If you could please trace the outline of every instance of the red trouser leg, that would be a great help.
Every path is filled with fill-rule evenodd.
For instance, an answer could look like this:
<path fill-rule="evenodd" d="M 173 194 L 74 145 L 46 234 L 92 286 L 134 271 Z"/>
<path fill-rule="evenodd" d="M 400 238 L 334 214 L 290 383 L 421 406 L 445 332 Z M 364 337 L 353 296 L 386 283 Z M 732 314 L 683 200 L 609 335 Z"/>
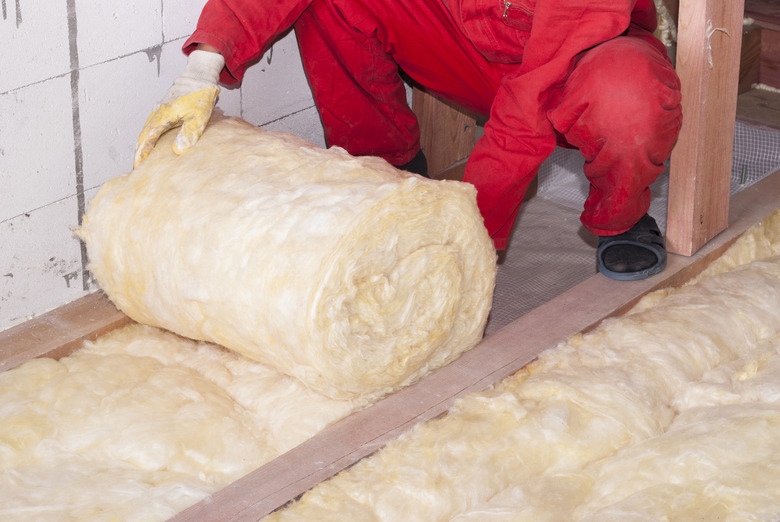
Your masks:
<path fill-rule="evenodd" d="M 490 66 L 458 30 L 441 2 L 426 0 L 398 0 L 391 2 L 365 2 L 361 0 L 315 0 L 297 22 L 295 28 L 303 62 L 324 127 L 326 143 L 344 148 L 353 155 L 378 155 L 398 166 L 412 159 L 419 149 L 419 128 L 414 114 L 407 104 L 404 85 L 399 75 L 399 66 L 413 79 L 452 100 L 478 112 L 487 113 L 500 78 L 490 70 Z"/>
<path fill-rule="evenodd" d="M 378 155 L 397 165 L 410 161 L 419 148 L 419 130 L 413 113 L 409 109 L 398 70 L 399 66 L 416 81 L 453 102 L 487 115 L 504 75 L 514 73 L 519 65 L 494 64 L 480 55 L 437 0 L 397 0 L 391 3 L 361 0 L 315 0 L 295 25 L 302 57 L 323 122 L 327 144 L 341 146 L 354 155 Z M 649 207 L 648 185 L 663 171 L 663 162 L 668 158 L 680 124 L 679 81 L 659 45 L 645 36 L 615 38 L 584 53 L 567 79 L 558 105 L 547 112 L 552 123 L 570 144 L 580 149 L 586 158 L 585 173 L 593 185 L 581 219 L 587 228 L 597 234 L 617 234 L 631 227 Z M 506 159 L 506 166 L 495 171 L 515 174 L 515 155 L 499 149 L 494 156 Z M 535 174 L 529 171 L 526 182 Z"/>
<path fill-rule="evenodd" d="M 591 184 L 581 220 L 585 227 L 597 235 L 613 235 L 629 230 L 649 208 L 650 194 L 648 187 L 662 172 L 677 137 L 681 121 L 680 92 L 679 80 L 671 65 L 657 45 L 643 37 L 623 36 L 604 43 L 586 52 L 579 60 L 564 87 L 561 103 L 548 114 L 556 130 L 564 135 L 567 142 L 580 149 L 586 161 L 584 171 Z"/>
<path fill-rule="evenodd" d="M 407 104 L 405 89 L 396 64 L 390 55 L 380 48 L 380 42 L 353 29 L 330 2 L 315 0 L 294 26 L 305 70 L 323 123 L 326 143 L 344 148 L 353 155 L 374 155 L 383 157 L 391 163 L 398 165 L 410 161 L 419 149 L 419 129 L 415 116 Z"/>

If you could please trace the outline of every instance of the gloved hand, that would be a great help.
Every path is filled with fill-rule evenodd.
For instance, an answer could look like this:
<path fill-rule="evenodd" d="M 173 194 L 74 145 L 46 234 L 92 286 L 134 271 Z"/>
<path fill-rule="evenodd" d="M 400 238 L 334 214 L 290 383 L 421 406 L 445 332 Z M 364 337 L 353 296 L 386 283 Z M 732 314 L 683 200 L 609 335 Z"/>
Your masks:
<path fill-rule="evenodd" d="M 162 134 L 174 127 L 181 125 L 181 129 L 174 142 L 173 149 L 176 154 L 182 154 L 191 148 L 203 133 L 209 121 L 219 93 L 218 79 L 225 62 L 221 54 L 196 49 L 189 56 L 186 68 L 148 118 L 140 134 L 135 154 L 134 167 L 136 167 L 148 156 Z"/>

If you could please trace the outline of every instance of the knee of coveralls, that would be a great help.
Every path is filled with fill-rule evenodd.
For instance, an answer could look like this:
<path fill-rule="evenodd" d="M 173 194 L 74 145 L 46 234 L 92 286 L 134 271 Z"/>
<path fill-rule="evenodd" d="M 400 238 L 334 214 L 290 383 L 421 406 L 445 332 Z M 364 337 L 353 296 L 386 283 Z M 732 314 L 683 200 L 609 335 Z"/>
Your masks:
<path fill-rule="evenodd" d="M 622 36 L 586 51 L 579 58 L 564 87 L 560 104 L 548 113 L 556 130 L 564 135 L 567 142 L 580 150 L 585 158 L 584 172 L 590 182 L 590 189 L 581 218 L 583 225 L 596 235 L 614 235 L 628 230 L 647 212 L 650 202 L 649 186 L 662 173 L 678 134 L 681 122 L 680 83 L 672 65 L 659 45 L 647 37 Z"/>
<path fill-rule="evenodd" d="M 295 30 L 303 63 L 323 125 L 327 145 L 342 147 L 353 155 L 373 155 L 382 157 L 392 164 L 399 165 L 410 161 L 420 149 L 419 130 L 416 117 L 407 104 L 405 87 L 400 77 L 397 63 L 373 34 L 366 34 L 356 29 L 333 4 L 331 0 L 315 0 L 296 22 Z"/>
<path fill-rule="evenodd" d="M 353 154 L 376 154 L 397 165 L 408 162 L 419 149 L 419 129 L 414 115 L 407 104 L 404 87 L 398 74 L 399 67 L 420 85 L 444 98 L 475 112 L 487 115 L 494 97 L 508 66 L 488 62 L 470 42 L 468 35 L 464 34 L 443 2 L 426 0 L 396 0 L 392 2 L 378 2 L 370 0 L 314 0 L 295 27 L 304 64 L 323 122 L 328 143 L 342 146 Z"/>

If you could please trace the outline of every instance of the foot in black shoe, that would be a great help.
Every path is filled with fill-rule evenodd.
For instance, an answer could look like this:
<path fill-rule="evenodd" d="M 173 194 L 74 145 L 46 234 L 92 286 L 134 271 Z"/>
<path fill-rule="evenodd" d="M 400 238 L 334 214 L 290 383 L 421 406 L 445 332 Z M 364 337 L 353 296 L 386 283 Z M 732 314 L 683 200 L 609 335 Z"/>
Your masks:
<path fill-rule="evenodd" d="M 661 272 L 665 268 L 667 256 L 664 239 L 654 219 L 646 213 L 631 229 L 624 233 L 613 236 L 600 236 L 598 244 L 598 266 L 600 272 L 610 278 L 618 280 L 640 280 Z"/>

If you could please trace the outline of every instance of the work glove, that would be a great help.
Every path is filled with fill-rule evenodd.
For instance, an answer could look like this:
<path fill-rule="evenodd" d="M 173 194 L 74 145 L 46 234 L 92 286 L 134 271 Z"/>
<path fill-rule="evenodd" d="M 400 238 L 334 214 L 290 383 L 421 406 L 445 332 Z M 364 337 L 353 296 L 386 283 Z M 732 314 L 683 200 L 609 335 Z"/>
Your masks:
<path fill-rule="evenodd" d="M 225 64 L 224 57 L 220 54 L 196 49 L 189 55 L 187 65 L 183 73 L 175 81 L 163 99 L 155 107 L 145 124 L 139 137 L 134 160 L 134 168 L 138 166 L 150 153 L 163 133 L 177 126 L 182 126 L 173 144 L 173 150 L 178 156 L 191 148 L 203 133 L 209 121 L 219 93 L 218 81 L 220 73 Z"/>

